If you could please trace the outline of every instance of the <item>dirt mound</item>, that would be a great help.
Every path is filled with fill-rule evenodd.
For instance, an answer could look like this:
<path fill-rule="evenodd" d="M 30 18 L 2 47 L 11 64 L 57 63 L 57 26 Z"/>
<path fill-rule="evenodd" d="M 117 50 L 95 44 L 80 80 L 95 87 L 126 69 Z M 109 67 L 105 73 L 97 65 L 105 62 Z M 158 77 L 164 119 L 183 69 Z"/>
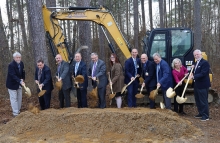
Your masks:
<path fill-rule="evenodd" d="M 73 108 L 59 109 L 61 110 L 53 109 L 45 110 L 36 115 L 28 111 L 24 112 L 6 124 L 0 127 L 0 142 L 38 142 L 36 141 L 45 142 L 149 142 L 160 141 L 169 142 L 188 141 L 191 139 L 195 139 L 203 133 L 188 121 L 181 118 L 175 113 L 171 111 L 158 109 L 154 110 L 143 108 L 134 108 L 132 109 L 128 108 L 118 109 L 114 108 L 100 109 L 80 109 L 71 107 Z"/>

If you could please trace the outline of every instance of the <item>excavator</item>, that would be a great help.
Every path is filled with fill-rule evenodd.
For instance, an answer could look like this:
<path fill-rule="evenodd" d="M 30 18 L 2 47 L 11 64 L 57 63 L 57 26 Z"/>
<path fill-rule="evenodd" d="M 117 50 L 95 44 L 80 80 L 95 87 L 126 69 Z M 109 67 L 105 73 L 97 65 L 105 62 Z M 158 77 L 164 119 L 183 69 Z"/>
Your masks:
<path fill-rule="evenodd" d="M 119 28 L 111 12 L 106 8 L 102 6 L 98 8 L 94 7 L 52 7 L 50 8 L 61 9 L 58 11 L 54 11 L 52 12 L 43 4 L 42 11 L 46 36 L 49 42 L 50 47 L 54 56 L 59 53 L 65 61 L 70 63 L 73 59 L 72 54 L 69 49 L 67 42 L 64 35 L 63 36 L 62 28 L 59 24 L 59 20 L 65 20 L 88 21 L 92 21 L 100 25 L 108 41 L 111 52 L 115 53 L 114 47 L 111 43 L 105 32 L 104 27 L 114 40 L 117 45 L 124 55 L 126 59 L 131 57 L 130 51 L 131 49 L 129 44 L 126 40 Z M 157 52 L 161 55 L 161 57 L 171 65 L 173 58 L 180 58 L 184 66 L 186 67 L 189 72 L 194 61 L 193 52 L 193 33 L 190 29 L 186 28 L 158 28 L 146 32 L 146 35 L 143 39 L 144 46 L 143 47 L 143 53 L 147 53 L 149 60 L 153 60 L 152 55 Z M 193 96 L 187 96 L 188 99 L 186 103 L 195 103 Z M 193 94 L 193 88 L 187 88 L 186 96 L 187 95 Z M 209 102 L 213 102 L 213 92 L 210 92 L 209 97 Z M 207 55 L 203 52 L 203 58 L 207 59 Z M 212 74 L 210 74 L 210 80 L 212 80 Z"/>

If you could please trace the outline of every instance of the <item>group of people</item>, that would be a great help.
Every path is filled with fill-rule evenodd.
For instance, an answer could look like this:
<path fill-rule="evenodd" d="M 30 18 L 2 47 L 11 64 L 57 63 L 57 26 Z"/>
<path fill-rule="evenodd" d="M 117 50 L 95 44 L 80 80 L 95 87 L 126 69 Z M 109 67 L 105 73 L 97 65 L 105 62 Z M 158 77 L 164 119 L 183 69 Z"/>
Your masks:
<path fill-rule="evenodd" d="M 71 80 L 79 75 L 84 76 L 84 82 L 79 84 L 79 88 L 76 89 L 77 93 L 78 108 L 83 108 L 88 107 L 87 102 L 87 95 L 88 79 L 91 79 L 93 88 L 97 88 L 97 92 L 99 100 L 98 105 L 99 108 L 106 108 L 106 87 L 108 83 L 113 87 L 116 103 L 118 108 L 121 108 L 122 102 L 122 97 L 121 90 L 125 84 L 132 82 L 127 88 L 127 101 L 128 107 L 136 107 L 136 99 L 135 95 L 137 94 L 139 85 L 139 79 L 141 76 L 144 80 L 142 86 L 146 87 L 148 96 L 151 94 L 149 93 L 157 88 L 161 88 L 166 109 L 171 109 L 171 99 L 166 96 L 166 92 L 169 87 L 172 87 L 178 84 L 181 85 L 175 90 L 177 95 L 181 95 L 185 86 L 184 82 L 180 81 L 188 72 L 186 68 L 182 64 L 180 59 L 176 58 L 172 61 L 172 70 L 166 61 L 161 58 L 160 54 L 154 52 L 153 57 L 154 61 L 149 61 L 147 54 L 142 54 L 139 59 L 137 49 L 132 49 L 130 58 L 125 61 L 124 71 L 115 53 L 111 54 L 109 59 L 111 67 L 109 74 L 111 79 L 109 81 L 106 74 L 106 65 L 104 61 L 100 60 L 97 53 L 91 53 L 91 62 L 87 71 L 86 63 L 82 61 L 82 57 L 80 53 L 75 53 L 74 62 L 71 64 L 65 62 L 59 53 L 55 58 L 58 65 L 57 68 L 56 77 L 58 81 L 62 81 L 62 86 L 59 92 L 60 107 L 62 108 L 71 106 L 70 93 L 73 85 Z M 202 122 L 209 119 L 208 99 L 208 90 L 210 86 L 209 73 L 209 63 L 202 58 L 202 54 L 200 50 L 195 50 L 193 54 L 196 60 L 196 64 L 192 66 L 194 69 L 192 74 L 187 77 L 194 80 L 194 91 L 195 99 L 199 114 L 194 117 L 196 118 L 201 118 Z M 25 76 L 24 65 L 21 59 L 21 54 L 16 51 L 13 55 L 13 60 L 8 67 L 8 74 L 6 84 L 9 92 L 13 115 L 17 116 L 20 112 L 22 97 L 22 85 L 24 85 Z M 46 65 L 42 59 L 37 61 L 37 65 L 35 73 L 35 82 L 39 86 L 38 91 L 40 91 L 39 89 L 46 90 L 46 92 L 43 96 L 39 97 L 40 106 L 42 110 L 50 108 L 51 91 L 54 90 L 50 68 Z M 174 111 L 182 114 L 186 114 L 183 109 L 183 104 L 178 104 L 175 95 L 174 100 Z M 150 109 L 155 109 L 155 101 L 150 99 Z"/>

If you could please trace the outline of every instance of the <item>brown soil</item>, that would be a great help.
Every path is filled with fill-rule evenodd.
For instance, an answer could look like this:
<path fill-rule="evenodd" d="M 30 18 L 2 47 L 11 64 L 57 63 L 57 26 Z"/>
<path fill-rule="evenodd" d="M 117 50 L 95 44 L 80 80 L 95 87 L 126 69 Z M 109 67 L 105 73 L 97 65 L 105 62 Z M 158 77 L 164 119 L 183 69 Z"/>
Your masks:
<path fill-rule="evenodd" d="M 80 143 L 82 142 L 86 143 L 95 142 L 97 143 L 102 142 L 146 142 L 150 143 L 165 142 L 186 142 L 186 143 L 190 142 L 212 143 L 216 142 L 216 143 L 220 142 L 220 123 L 219 106 L 210 105 L 210 121 L 202 122 L 198 119 L 192 118 L 197 112 L 195 105 L 186 105 L 185 108 L 187 115 L 183 116 L 168 110 L 156 109 L 151 110 L 147 107 L 137 108 L 126 108 L 118 109 L 112 104 L 112 108 L 101 109 L 93 108 L 82 109 L 74 108 L 77 104 L 73 103 L 71 108 L 59 109 L 58 100 L 57 96 L 53 96 L 51 104 L 52 109 L 47 110 L 34 114 L 28 110 L 28 104 L 32 102 L 35 107 L 39 107 L 37 96 L 33 96 L 30 98 L 23 97 L 22 112 L 19 116 L 12 118 L 9 98 L 0 98 L 0 142 L 39 142 L 43 143 L 50 142 L 76 142 Z"/>

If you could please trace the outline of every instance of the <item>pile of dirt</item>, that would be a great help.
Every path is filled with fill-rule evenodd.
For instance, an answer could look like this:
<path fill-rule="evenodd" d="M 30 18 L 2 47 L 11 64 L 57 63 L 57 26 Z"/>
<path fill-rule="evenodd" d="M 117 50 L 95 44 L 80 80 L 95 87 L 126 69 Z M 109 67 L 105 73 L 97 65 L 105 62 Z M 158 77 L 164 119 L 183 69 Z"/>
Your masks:
<path fill-rule="evenodd" d="M 168 110 L 160 110 L 162 109 L 151 110 L 147 108 L 129 108 L 117 109 L 113 108 L 101 109 L 81 109 L 70 107 L 72 108 L 60 109 L 51 109 L 43 111 L 36 115 L 28 111 L 23 112 L 18 116 L 0 127 L 0 142 L 35 142 L 39 141 L 44 142 L 151 142 L 155 141 L 174 142 L 178 142 L 191 141 L 195 140 L 203 134 L 200 129 L 196 128 L 192 123 L 179 117 L 176 113 Z"/>

